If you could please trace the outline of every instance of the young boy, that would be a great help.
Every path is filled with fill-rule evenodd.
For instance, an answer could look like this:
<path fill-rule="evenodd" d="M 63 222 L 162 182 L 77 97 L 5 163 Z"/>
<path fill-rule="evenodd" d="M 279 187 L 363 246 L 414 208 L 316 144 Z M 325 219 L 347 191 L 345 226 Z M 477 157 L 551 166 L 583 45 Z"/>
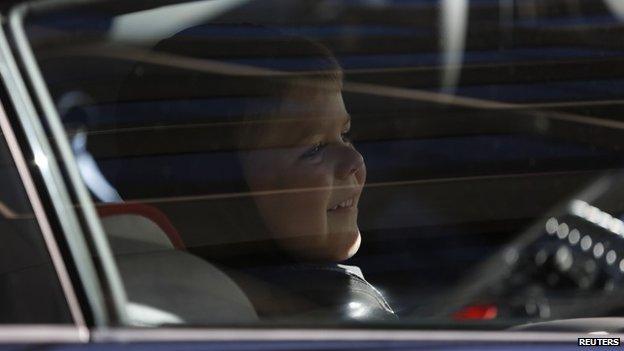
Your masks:
<path fill-rule="evenodd" d="M 330 53 L 318 44 L 299 39 L 299 50 L 307 49 L 305 54 L 317 61 L 322 70 L 318 72 L 305 72 L 279 79 L 280 83 L 272 84 L 267 93 L 277 101 L 273 110 L 248 120 L 238 137 L 241 150 L 239 154 L 245 180 L 260 214 L 271 236 L 281 249 L 297 261 L 316 262 L 341 262 L 357 253 L 361 239 L 357 223 L 358 203 L 366 177 L 366 171 L 363 159 L 348 138 L 351 120 L 344 103 L 341 92 L 342 72 Z"/>
<path fill-rule="evenodd" d="M 209 97 L 235 97 L 241 105 L 229 105 L 233 112 L 224 121 L 228 131 L 215 136 L 221 149 L 236 149 L 232 154 L 243 183 L 239 189 L 252 204 L 248 206 L 206 214 L 206 218 L 215 218 L 219 223 L 206 223 L 206 235 L 230 232 L 235 226 L 245 245 L 231 245 L 217 253 L 204 250 L 191 250 L 205 258 L 231 269 L 231 274 L 243 288 L 253 303 L 260 317 L 267 320 L 294 320 L 312 318 L 316 321 L 395 319 L 394 314 L 380 293 L 364 279 L 359 269 L 338 264 L 356 254 L 362 240 L 357 222 L 359 202 L 366 176 L 364 160 L 347 137 L 352 123 L 342 97 L 342 70 L 330 51 L 321 45 L 302 38 L 273 33 L 270 41 L 253 46 L 238 45 L 235 41 L 224 47 L 201 42 L 191 33 L 202 33 L 201 28 L 194 28 L 178 34 L 158 44 L 155 52 L 203 60 L 208 65 L 216 60 L 229 66 L 229 72 L 202 72 L 184 71 L 174 77 L 181 83 L 172 90 L 171 77 L 160 69 L 139 64 L 126 84 L 126 91 L 142 94 L 141 85 L 172 98 Z M 234 70 L 243 67 L 239 74 Z"/>

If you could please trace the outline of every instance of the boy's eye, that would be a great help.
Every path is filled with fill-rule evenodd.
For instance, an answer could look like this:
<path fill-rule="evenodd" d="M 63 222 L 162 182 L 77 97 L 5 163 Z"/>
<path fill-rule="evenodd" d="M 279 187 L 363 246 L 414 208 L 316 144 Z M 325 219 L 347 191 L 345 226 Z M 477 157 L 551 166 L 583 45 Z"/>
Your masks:
<path fill-rule="evenodd" d="M 319 154 L 326 146 L 328 144 L 321 142 L 319 142 L 304 152 L 301 156 L 302 159 L 307 159 L 312 158 Z"/>
<path fill-rule="evenodd" d="M 351 137 L 350 129 L 341 133 L 341 139 L 346 143 L 350 143 L 352 142 Z"/>

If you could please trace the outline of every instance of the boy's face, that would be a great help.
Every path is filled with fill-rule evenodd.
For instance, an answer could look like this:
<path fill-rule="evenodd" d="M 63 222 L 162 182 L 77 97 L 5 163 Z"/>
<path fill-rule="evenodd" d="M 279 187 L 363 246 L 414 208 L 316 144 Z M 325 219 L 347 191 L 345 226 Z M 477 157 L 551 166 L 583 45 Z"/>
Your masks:
<path fill-rule="evenodd" d="M 366 175 L 363 158 L 345 137 L 350 127 L 350 118 L 346 110 L 340 90 L 320 90 L 315 93 L 293 92 L 287 101 L 292 102 L 283 107 L 275 121 L 258 129 L 259 139 L 254 149 L 243 153 L 241 157 L 246 178 L 260 213 L 278 245 L 298 259 L 320 261 L 340 261 L 349 258 L 358 250 L 361 239 L 357 223 L 358 203 Z"/>

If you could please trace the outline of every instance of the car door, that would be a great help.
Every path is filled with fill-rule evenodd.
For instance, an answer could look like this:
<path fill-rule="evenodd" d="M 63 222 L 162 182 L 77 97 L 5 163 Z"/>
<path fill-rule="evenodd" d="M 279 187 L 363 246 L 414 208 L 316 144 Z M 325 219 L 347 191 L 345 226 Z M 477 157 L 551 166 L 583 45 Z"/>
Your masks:
<path fill-rule="evenodd" d="M 531 22 L 518 20 L 511 39 L 506 36 L 508 3 L 498 2 L 360 1 L 274 1 L 126 2 L 118 1 L 17 3 L 8 7 L 0 41 L 7 112 L 6 130 L 12 130 L 41 197 L 41 213 L 48 214 L 51 242 L 59 247 L 59 261 L 69 273 L 62 292 L 75 309 L 81 348 L 192 349 L 378 349 L 427 348 L 562 349 L 574 347 L 578 334 L 499 331 L 516 324 L 565 316 L 569 309 L 546 309 L 537 297 L 517 288 L 517 296 L 493 295 L 499 299 L 467 299 L 461 281 L 531 224 L 540 222 L 550 208 L 604 172 L 620 165 L 619 139 L 604 131 L 613 125 L 549 110 L 568 107 L 568 99 L 599 97 L 605 91 L 570 78 L 568 69 L 549 71 L 562 56 L 571 67 L 590 67 L 599 61 L 616 62 L 619 54 L 591 45 L 581 51 L 559 47 L 570 39 Z M 262 237 L 268 232 L 283 234 L 300 222 L 317 232 L 316 216 L 298 211 L 312 203 L 353 239 L 337 257 L 321 241 Z M 316 118 L 327 120 L 337 116 L 348 120 L 318 142 L 281 144 L 302 127 L 290 123 L 301 115 Z M 283 94 L 283 80 L 289 88 L 331 90 L 332 96 Z M 517 6 L 521 16 L 551 9 L 528 1 Z M 288 168 L 295 177 L 277 177 L 283 183 L 262 183 L 273 170 Z M 277 138 L 265 137 L 276 130 L 262 128 L 258 115 L 281 127 Z M 357 233 L 348 213 L 361 193 Z M 249 77 L 279 76 L 278 83 L 250 81 Z M 581 81 L 593 72 L 603 79 L 605 71 L 575 71 Z M 315 79 L 289 81 L 292 72 Z M 589 330 L 601 332 L 603 324 L 588 324 Z M 257 139 L 278 144 L 244 144 Z M 567 7 L 571 2 L 554 2 L 553 8 Z M 329 177 L 340 185 L 316 182 Z M 591 11 L 602 12 L 604 6 L 591 5 Z M 448 291 L 460 295 L 455 301 L 448 298 Z M 517 44 L 507 51 L 505 39 Z M 296 161 L 283 161 L 297 151 Z M 343 242 L 339 234 L 327 242 Z M 280 108 L 289 114 L 274 118 Z"/>

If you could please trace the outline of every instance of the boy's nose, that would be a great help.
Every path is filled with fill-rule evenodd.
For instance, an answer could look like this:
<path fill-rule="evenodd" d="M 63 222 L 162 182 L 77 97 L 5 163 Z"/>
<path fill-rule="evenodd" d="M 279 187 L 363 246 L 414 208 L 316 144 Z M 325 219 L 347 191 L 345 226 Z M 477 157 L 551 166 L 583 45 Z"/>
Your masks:
<path fill-rule="evenodd" d="M 345 179 L 355 173 L 360 172 L 365 168 L 364 160 L 361 154 L 355 149 L 351 146 L 341 146 L 337 151 L 338 157 L 337 161 L 336 174 L 337 178 L 341 179 Z"/>

